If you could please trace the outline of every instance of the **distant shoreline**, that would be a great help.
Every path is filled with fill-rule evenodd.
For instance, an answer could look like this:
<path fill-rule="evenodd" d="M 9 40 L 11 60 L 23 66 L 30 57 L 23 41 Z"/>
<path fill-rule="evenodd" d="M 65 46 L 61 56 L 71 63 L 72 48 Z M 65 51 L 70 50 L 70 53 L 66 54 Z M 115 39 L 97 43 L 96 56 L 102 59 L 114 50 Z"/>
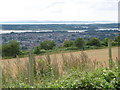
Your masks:
<path fill-rule="evenodd" d="M 39 32 L 38 33 L 54 32 L 58 31 L 59 33 L 59 31 L 64 32 L 75 32 L 79 33 L 91 30 L 94 31 L 92 30 L 97 31 L 107 31 L 105 30 L 110 31 L 108 30 L 115 31 L 113 30 L 118 31 L 120 30 L 118 29 L 117 24 L 118 23 L 112 23 L 112 24 L 108 23 L 103 24 L 102 22 L 101 24 L 93 23 L 95 24 L 89 23 L 83 23 L 85 24 L 79 23 L 81 24 L 77 23 L 77 25 L 74 23 L 73 22 L 70 26 L 70 22 L 69 24 L 58 23 L 60 24 L 54 23 L 55 24 L 51 23 L 42 23 L 38 24 L 34 23 L 34 25 L 30 23 L 31 24 L 25 23 L 27 24 L 23 23 L 21 24 L 19 23 L 15 24 L 11 23 L 13 24 L 5 24 L 1 25 L 0 32 L 0 34 L 13 33 L 33 33 L 31 32 L 35 33 Z M 108 25 L 110 24 L 111 26 L 111 27 L 109 26 L 105 26 L 108 24 Z M 91 26 L 89 25 L 85 25 L 87 24 L 91 24 Z M 113 25 L 111 24 L 115 25 L 116 25 L 116 26 L 112 26 Z M 97 26 L 95 25 L 97 24 Z"/>
<path fill-rule="evenodd" d="M 0 24 L 106 24 L 119 23 L 115 21 L 17 21 L 19 22 L 15 21 L 17 22 L 13 21 L 14 22 L 10 21 L 12 22 L 0 22 Z"/>
<path fill-rule="evenodd" d="M 15 33 L 33 33 L 31 32 L 35 33 L 39 33 L 52 32 L 58 32 L 56 31 L 61 32 L 59 31 L 64 32 L 62 31 L 67 32 L 80 32 L 78 33 L 88 31 L 86 30 L 34 30 L 36 31 L 32 30 L 4 30 L 3 32 L 3 29 L 0 33 L 0 34 L 4 34 Z"/>

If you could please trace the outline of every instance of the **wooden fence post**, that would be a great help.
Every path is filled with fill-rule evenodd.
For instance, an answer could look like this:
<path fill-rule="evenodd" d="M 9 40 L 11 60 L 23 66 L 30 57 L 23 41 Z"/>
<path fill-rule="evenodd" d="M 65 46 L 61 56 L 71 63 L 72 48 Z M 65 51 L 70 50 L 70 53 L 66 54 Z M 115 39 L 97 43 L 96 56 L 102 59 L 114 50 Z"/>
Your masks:
<path fill-rule="evenodd" d="M 28 69 L 28 76 L 29 84 L 32 85 L 34 84 L 34 71 L 35 67 L 34 69 L 35 61 L 35 60 L 33 55 L 30 51 L 29 56 Z"/>
<path fill-rule="evenodd" d="M 120 80 L 120 46 L 118 46 L 118 80 Z M 120 81 L 119 82 L 120 84 Z"/>
<path fill-rule="evenodd" d="M 108 49 L 109 61 L 109 68 L 112 68 L 113 64 L 112 55 L 111 42 L 110 38 L 109 40 L 108 38 Z"/>
<path fill-rule="evenodd" d="M 0 38 L 0 46 L 1 44 L 0 49 L 0 90 L 2 89 L 2 61 L 1 63 L 2 57 L 2 35 Z M 2 30 L 2 25 L 0 25 L 0 33 Z"/>
<path fill-rule="evenodd" d="M 1 63 L 2 65 L 1 60 L 1 56 L 0 58 L 0 90 L 2 89 L 2 70 Z"/>

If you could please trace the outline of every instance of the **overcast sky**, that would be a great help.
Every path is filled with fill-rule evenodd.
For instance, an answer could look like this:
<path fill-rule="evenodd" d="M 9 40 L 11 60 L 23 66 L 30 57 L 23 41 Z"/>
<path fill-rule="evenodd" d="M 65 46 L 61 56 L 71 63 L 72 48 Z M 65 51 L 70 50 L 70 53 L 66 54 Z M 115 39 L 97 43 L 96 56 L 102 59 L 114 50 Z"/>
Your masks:
<path fill-rule="evenodd" d="M 0 0 L 0 21 L 24 21 L 28 20 L 41 21 L 46 20 L 51 21 L 117 21 L 118 19 L 118 1 L 120 0 Z"/>

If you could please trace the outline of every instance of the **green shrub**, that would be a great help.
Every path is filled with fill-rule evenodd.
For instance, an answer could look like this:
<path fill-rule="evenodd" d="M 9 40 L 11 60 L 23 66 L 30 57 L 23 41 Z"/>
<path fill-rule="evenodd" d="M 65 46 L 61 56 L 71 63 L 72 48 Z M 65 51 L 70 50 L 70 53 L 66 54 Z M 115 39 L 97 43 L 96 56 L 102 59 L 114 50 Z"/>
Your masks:
<path fill-rule="evenodd" d="M 113 41 L 111 42 L 112 46 L 117 46 L 119 44 L 117 43 L 119 42 Z"/>
<path fill-rule="evenodd" d="M 66 48 L 66 50 L 78 50 L 78 48 L 76 47 L 70 47 Z"/>
<path fill-rule="evenodd" d="M 75 46 L 79 48 L 79 49 L 83 49 L 85 43 L 83 39 L 81 38 L 77 38 L 74 42 Z"/>
<path fill-rule="evenodd" d="M 120 88 L 119 84 L 120 80 L 116 79 L 118 78 L 118 70 L 117 68 L 112 70 L 108 69 L 99 69 L 95 71 L 91 72 L 84 72 L 80 73 L 82 72 L 73 71 L 68 75 L 67 75 L 60 80 L 55 81 L 54 83 L 50 83 L 47 87 L 52 88 L 79 88 L 84 89 L 82 88 L 87 89 L 113 89 L 117 88 L 116 89 Z"/>
<path fill-rule="evenodd" d="M 40 47 L 38 46 L 36 46 L 33 51 L 34 54 L 40 54 Z"/>
<path fill-rule="evenodd" d="M 74 42 L 72 41 L 64 41 L 63 46 L 66 47 L 70 47 L 74 45 Z"/>
<path fill-rule="evenodd" d="M 94 46 L 99 46 L 97 47 L 101 46 L 101 43 L 99 39 L 97 38 L 90 38 L 87 43 L 87 45 Z"/>
<path fill-rule="evenodd" d="M 2 56 L 5 57 L 17 57 L 15 56 L 20 54 L 20 46 L 19 42 L 11 40 L 11 42 L 10 40 L 7 44 L 3 44 L 2 47 Z"/>
<path fill-rule="evenodd" d="M 41 53 L 45 53 L 47 51 L 45 49 L 41 49 L 40 52 Z"/>
<path fill-rule="evenodd" d="M 115 38 L 115 42 L 117 42 L 117 45 L 120 46 L 120 35 L 116 37 Z"/>
<path fill-rule="evenodd" d="M 41 50 L 42 49 L 49 50 L 54 48 L 56 46 L 55 42 L 50 40 L 47 40 L 40 43 Z"/>

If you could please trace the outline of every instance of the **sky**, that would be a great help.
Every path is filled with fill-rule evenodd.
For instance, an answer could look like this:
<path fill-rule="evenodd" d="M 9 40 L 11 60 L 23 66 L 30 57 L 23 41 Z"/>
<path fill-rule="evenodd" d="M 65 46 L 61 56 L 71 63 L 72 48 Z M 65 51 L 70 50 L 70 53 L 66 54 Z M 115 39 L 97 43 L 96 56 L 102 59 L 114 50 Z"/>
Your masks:
<path fill-rule="evenodd" d="M 118 1 L 120 0 L 0 0 L 0 22 L 13 21 L 118 21 Z"/>

